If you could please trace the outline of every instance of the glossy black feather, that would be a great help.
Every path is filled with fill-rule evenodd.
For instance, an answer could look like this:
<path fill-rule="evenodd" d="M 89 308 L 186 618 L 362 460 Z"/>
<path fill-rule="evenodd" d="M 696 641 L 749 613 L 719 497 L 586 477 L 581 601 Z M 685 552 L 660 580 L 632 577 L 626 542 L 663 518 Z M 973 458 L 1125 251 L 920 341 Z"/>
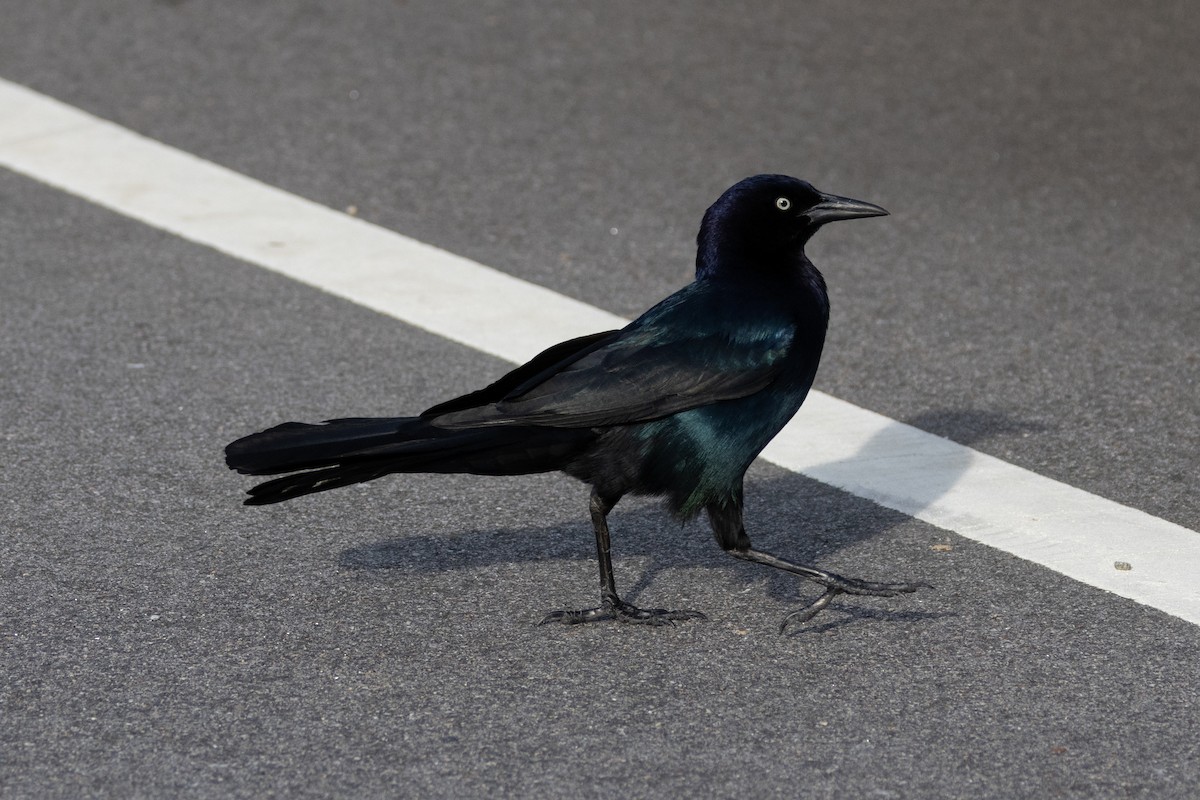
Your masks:
<path fill-rule="evenodd" d="M 536 385 L 618 335 L 619 331 L 606 331 L 568 340 L 548 348 L 523 365 L 509 372 L 496 381 L 484 388 L 438 404 L 421 413 L 421 417 L 428 418 L 490 404 L 503 399 L 511 393 L 520 393 L 526 385 Z"/>
<path fill-rule="evenodd" d="M 713 308 L 718 294 L 694 283 L 690 291 L 673 296 L 673 302 L 660 305 L 583 356 L 561 363 L 495 401 L 452 413 L 426 415 L 437 427 L 458 428 L 500 424 L 530 424 L 557 427 L 602 427 L 648 421 L 707 404 L 747 396 L 763 389 L 777 377 L 793 337 L 788 326 L 768 329 L 724 329 L 711 323 L 719 319 Z"/>
<path fill-rule="evenodd" d="M 480 390 L 435 405 L 416 417 L 338 419 L 317 425 L 286 423 L 231 443 L 226 450 L 227 464 L 243 473 L 281 476 L 250 489 L 249 504 L 268 504 L 403 472 L 465 473 L 511 475 L 560 470 L 589 483 L 602 586 L 602 608 L 551 615 L 550 619 L 573 622 L 615 618 L 644 622 L 691 618 L 692 612 L 643 611 L 617 597 L 609 554 L 608 511 L 626 493 L 660 495 L 682 519 L 706 510 L 719 544 L 737 557 L 779 568 L 821 583 L 827 590 L 819 601 L 787 618 L 807 620 L 840 593 L 891 595 L 915 590 L 919 584 L 881 584 L 850 580 L 753 549 L 742 525 L 742 480 L 753 459 L 800 407 L 814 382 L 824 342 L 829 309 L 824 279 L 803 253 L 808 239 L 828 221 L 886 214 L 878 206 L 821 193 L 805 182 L 779 175 L 759 175 L 732 186 L 706 211 L 697 239 L 696 279 L 618 331 L 607 331 L 557 344 Z"/>
<path fill-rule="evenodd" d="M 426 471 L 513 474 L 560 469 L 616 495 L 628 492 L 663 494 L 675 512 L 688 516 L 710 502 L 727 500 L 740 486 L 741 472 L 800 406 L 815 376 L 829 314 L 824 280 L 803 254 L 803 245 L 819 225 L 803 215 L 825 197 L 805 182 L 783 176 L 751 177 L 731 188 L 707 211 L 697 238 L 697 280 L 656 305 L 620 331 L 603 332 L 559 343 L 484 388 L 433 406 L 415 418 L 333 420 L 319 425 L 288 423 L 234 442 L 227 450 L 228 465 L 244 473 L 266 475 L 316 469 L 339 470 L 366 481 L 390 472 Z M 256 490 L 254 503 L 271 502 L 271 486 L 284 486 L 277 481 Z M 312 475 L 312 491 L 346 484 Z M 779 209 L 780 198 L 788 198 L 789 208 Z"/>

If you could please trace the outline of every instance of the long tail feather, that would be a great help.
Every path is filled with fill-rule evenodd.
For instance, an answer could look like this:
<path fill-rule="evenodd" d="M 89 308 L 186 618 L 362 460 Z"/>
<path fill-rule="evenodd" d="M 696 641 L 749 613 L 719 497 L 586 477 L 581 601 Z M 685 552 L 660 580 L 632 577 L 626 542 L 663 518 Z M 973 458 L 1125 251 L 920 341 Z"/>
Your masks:
<path fill-rule="evenodd" d="M 596 435 L 589 430 L 524 427 L 495 427 L 472 429 L 442 429 L 421 418 L 348 418 L 313 424 L 291 422 L 239 439 L 226 447 L 226 460 L 231 469 L 250 475 L 286 475 L 251 488 L 246 504 L 260 505 L 367 481 L 389 474 L 407 472 L 466 473 L 493 475 L 514 475 L 557 470 Z"/>
<path fill-rule="evenodd" d="M 360 451 L 417 437 L 431 426 L 418 418 L 349 418 L 330 420 L 320 424 L 288 422 L 234 441 L 225 448 L 227 466 L 244 474 L 271 475 L 338 464 L 342 458 Z"/>

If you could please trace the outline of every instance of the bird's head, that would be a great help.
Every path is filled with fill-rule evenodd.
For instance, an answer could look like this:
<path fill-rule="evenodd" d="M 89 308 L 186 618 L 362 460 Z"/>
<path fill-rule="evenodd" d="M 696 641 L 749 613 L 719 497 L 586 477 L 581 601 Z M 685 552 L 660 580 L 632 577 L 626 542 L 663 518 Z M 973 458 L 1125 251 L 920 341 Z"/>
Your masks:
<path fill-rule="evenodd" d="M 873 204 L 821 192 L 805 181 L 782 175 L 758 175 L 744 179 L 727 190 L 705 213 L 698 236 L 697 273 L 699 277 L 719 273 L 724 266 L 742 269 L 748 262 L 767 267 L 793 265 L 809 239 L 824 224 L 838 220 L 885 215 L 885 210 Z"/>

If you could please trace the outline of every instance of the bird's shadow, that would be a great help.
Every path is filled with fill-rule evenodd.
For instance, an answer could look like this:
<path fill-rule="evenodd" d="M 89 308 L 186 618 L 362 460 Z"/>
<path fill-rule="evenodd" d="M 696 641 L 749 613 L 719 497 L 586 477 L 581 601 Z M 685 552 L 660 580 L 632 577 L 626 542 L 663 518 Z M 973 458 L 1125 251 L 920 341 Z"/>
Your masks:
<path fill-rule="evenodd" d="M 747 479 L 747 529 L 757 546 L 771 550 L 788 559 L 810 564 L 834 553 L 888 532 L 907 521 L 910 515 L 882 508 L 869 501 L 802 475 L 774 468 L 769 476 Z M 353 547 L 340 552 L 339 566 L 355 570 L 393 570 L 419 572 L 468 570 L 501 564 L 554 560 L 595 560 L 591 527 L 586 514 L 586 495 L 581 493 L 579 522 L 501 528 L 482 526 L 452 536 L 413 534 Z M 653 587 L 664 571 L 685 567 L 735 566 L 731 579 L 744 584 L 765 583 L 767 595 L 782 602 L 794 602 L 799 588 L 793 575 L 732 561 L 714 544 L 704 519 L 679 526 L 652 502 L 619 505 L 610 518 L 621 596 L 632 602 Z M 905 423 L 968 446 L 1002 434 L 1039 432 L 1045 427 L 998 412 L 948 409 L 926 412 Z M 915 612 L 887 612 L 840 604 L 833 606 L 842 616 L 805 629 L 820 632 L 871 619 L 914 619 L 940 616 Z M 970 454 L 964 453 L 960 464 L 942 465 L 932 480 L 923 483 L 919 503 L 932 504 L 952 487 L 969 466 Z M 872 458 L 875 451 L 885 449 L 894 423 L 881 431 L 845 463 Z M 634 580 L 625 561 L 631 558 L 641 561 L 642 570 Z"/>

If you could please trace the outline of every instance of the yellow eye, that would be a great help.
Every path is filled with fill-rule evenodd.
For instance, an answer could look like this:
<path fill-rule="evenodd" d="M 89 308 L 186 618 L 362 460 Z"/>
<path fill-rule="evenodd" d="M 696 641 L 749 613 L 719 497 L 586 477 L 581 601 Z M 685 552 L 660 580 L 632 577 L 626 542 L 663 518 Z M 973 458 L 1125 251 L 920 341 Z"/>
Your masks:
<path fill-rule="evenodd" d="M 779 197 L 775 202 L 776 207 L 780 210 L 785 211 L 789 210 L 791 206 L 791 202 L 789 198 L 785 197 Z"/>

